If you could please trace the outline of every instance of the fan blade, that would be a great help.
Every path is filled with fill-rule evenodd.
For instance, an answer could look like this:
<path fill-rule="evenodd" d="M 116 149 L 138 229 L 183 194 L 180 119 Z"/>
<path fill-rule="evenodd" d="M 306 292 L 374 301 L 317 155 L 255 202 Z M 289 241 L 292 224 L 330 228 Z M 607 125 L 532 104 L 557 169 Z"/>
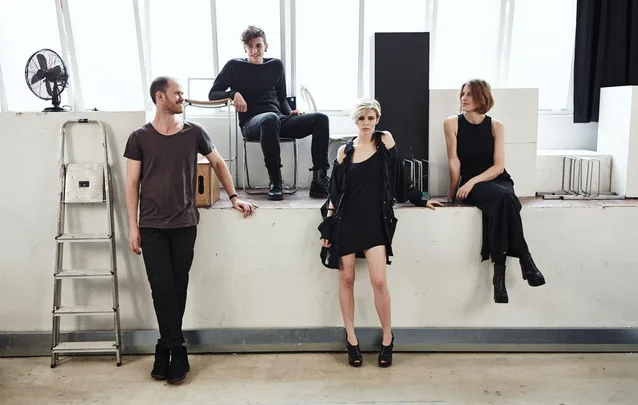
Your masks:
<path fill-rule="evenodd" d="M 34 84 L 43 79 L 44 79 L 45 75 L 45 74 L 43 70 L 38 70 L 38 72 L 33 76 L 31 80 L 31 84 Z"/>
<path fill-rule="evenodd" d="M 40 65 L 40 69 L 44 70 L 42 71 L 47 71 L 47 61 L 45 57 L 41 54 L 37 54 L 36 56 Z"/>
<path fill-rule="evenodd" d="M 58 65 L 47 71 L 47 77 L 48 77 L 53 80 L 57 80 L 57 78 L 61 73 L 61 67 Z"/>

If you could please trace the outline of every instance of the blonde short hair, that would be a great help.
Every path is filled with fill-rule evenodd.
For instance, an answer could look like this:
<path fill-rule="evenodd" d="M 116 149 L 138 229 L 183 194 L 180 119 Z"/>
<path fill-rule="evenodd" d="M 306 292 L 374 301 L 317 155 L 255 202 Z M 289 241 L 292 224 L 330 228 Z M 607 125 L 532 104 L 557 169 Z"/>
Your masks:
<path fill-rule="evenodd" d="M 381 107 L 378 101 L 374 99 L 370 98 L 363 98 L 358 100 L 355 106 L 352 111 L 351 116 L 355 121 L 364 114 L 371 109 L 375 111 L 377 118 L 381 118 Z"/>

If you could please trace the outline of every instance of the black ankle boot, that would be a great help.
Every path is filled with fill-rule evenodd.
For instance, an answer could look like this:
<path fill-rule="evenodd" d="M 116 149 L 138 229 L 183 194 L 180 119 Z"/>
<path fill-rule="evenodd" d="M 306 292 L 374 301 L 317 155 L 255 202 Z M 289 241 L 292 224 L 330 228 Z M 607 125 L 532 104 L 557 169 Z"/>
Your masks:
<path fill-rule="evenodd" d="M 276 170 L 269 170 L 269 180 L 270 178 L 269 186 L 269 190 L 267 195 L 267 199 L 276 201 L 283 200 L 282 177 L 281 172 L 280 168 Z"/>
<path fill-rule="evenodd" d="M 167 379 L 169 371 L 170 353 L 170 349 L 163 348 L 158 343 L 155 348 L 155 358 L 152 371 L 151 372 L 151 376 L 156 379 L 161 380 Z"/>
<path fill-rule="evenodd" d="M 508 303 L 508 297 L 506 288 L 505 277 L 505 272 L 506 268 L 505 265 L 498 264 L 494 263 L 494 274 L 493 278 L 494 296 L 494 303 Z"/>
<path fill-rule="evenodd" d="M 311 184 L 309 193 L 310 197 L 317 198 L 325 198 L 328 196 L 330 179 L 327 175 L 327 171 L 326 167 L 321 169 L 311 169 L 313 172 L 313 176 Z"/>
<path fill-rule="evenodd" d="M 546 282 L 543 275 L 536 266 L 531 256 L 532 255 L 528 253 L 520 256 L 519 260 L 522 272 L 523 279 L 527 281 L 529 285 L 534 287 L 544 285 Z"/>
<path fill-rule="evenodd" d="M 172 383 L 176 382 L 185 378 L 187 372 L 190 371 L 190 366 L 188 360 L 186 347 L 182 346 L 171 348 L 171 360 L 169 368 L 168 377 L 168 382 Z"/>

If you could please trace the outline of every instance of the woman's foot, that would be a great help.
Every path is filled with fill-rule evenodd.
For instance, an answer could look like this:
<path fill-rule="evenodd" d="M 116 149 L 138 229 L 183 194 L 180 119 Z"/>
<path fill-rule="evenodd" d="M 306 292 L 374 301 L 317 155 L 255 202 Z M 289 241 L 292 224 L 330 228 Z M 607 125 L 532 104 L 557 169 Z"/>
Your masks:
<path fill-rule="evenodd" d="M 545 284 L 546 282 L 542 274 L 536 266 L 530 254 L 527 253 L 520 256 L 519 260 L 522 272 L 523 279 L 527 281 L 529 285 L 535 287 L 540 286 Z"/>
<path fill-rule="evenodd" d="M 494 289 L 494 303 L 508 303 L 508 296 L 506 288 L 505 277 L 505 272 L 506 268 L 505 265 L 501 264 L 494 263 L 493 287 Z"/>
<path fill-rule="evenodd" d="M 359 367 L 362 365 L 363 359 L 359 346 L 359 344 L 356 337 L 352 338 L 346 336 L 346 347 L 348 352 L 348 356 L 349 364 L 354 367 Z"/>
<path fill-rule="evenodd" d="M 391 337 L 390 345 L 385 345 L 382 341 L 382 346 L 381 351 L 378 357 L 378 363 L 379 367 L 388 367 L 392 365 L 392 358 L 393 350 L 394 336 L 392 332 Z"/>

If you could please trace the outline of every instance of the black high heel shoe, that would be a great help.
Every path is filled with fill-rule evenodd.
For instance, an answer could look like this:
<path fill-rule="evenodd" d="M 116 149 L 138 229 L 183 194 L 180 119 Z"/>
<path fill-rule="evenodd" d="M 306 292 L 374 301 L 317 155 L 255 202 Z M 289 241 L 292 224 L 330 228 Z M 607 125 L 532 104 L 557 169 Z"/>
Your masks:
<path fill-rule="evenodd" d="M 378 357 L 378 363 L 379 367 L 390 367 L 392 364 L 392 356 L 393 352 L 394 336 L 392 332 L 392 340 L 390 345 L 386 346 L 382 345 L 381 351 Z"/>
<path fill-rule="evenodd" d="M 347 339 L 346 335 L 346 345 L 348 352 L 348 356 L 349 364 L 354 367 L 361 367 L 363 362 L 363 358 L 359 346 L 359 344 L 355 345 L 351 345 Z"/>
<path fill-rule="evenodd" d="M 543 275 L 536 266 L 531 256 L 532 255 L 528 253 L 521 256 L 519 260 L 522 272 L 523 279 L 527 281 L 530 286 L 535 287 L 544 285 L 546 282 Z"/>

